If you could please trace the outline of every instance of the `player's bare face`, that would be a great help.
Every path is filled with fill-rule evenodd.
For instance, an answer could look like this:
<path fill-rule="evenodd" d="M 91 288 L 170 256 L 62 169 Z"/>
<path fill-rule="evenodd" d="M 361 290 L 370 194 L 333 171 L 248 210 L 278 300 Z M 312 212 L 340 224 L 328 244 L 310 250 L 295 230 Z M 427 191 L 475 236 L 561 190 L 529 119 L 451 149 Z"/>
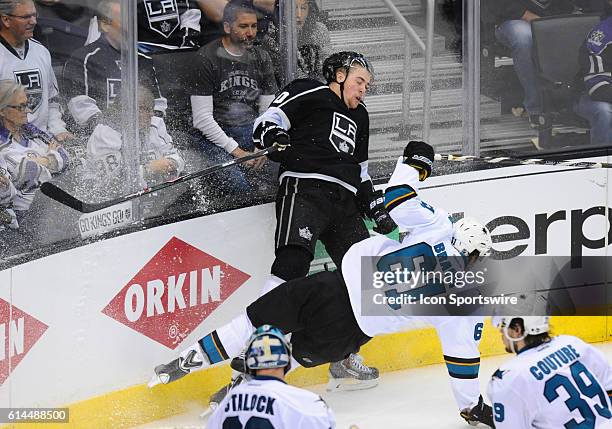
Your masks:
<path fill-rule="evenodd" d="M 8 20 L 8 30 L 17 42 L 22 43 L 26 40 L 32 38 L 37 23 L 36 10 L 34 3 L 30 1 L 17 5 L 9 16 L 2 18 Z"/>
<path fill-rule="evenodd" d="M 372 78 L 370 72 L 366 69 L 360 66 L 352 66 L 344 83 L 344 93 L 343 97 L 345 102 L 350 109 L 354 109 L 358 107 L 360 102 L 364 99 Z"/>
<path fill-rule="evenodd" d="M 238 13 L 236 19 L 229 27 L 229 38 L 232 45 L 240 50 L 252 48 L 257 34 L 257 16 L 252 13 L 242 12 L 244 13 Z"/>
<path fill-rule="evenodd" d="M 0 118 L 4 127 L 8 129 L 9 131 L 14 132 L 27 123 L 28 103 L 28 99 L 24 90 L 18 90 L 10 101 L 9 106 L 4 108 L 0 113 Z"/>

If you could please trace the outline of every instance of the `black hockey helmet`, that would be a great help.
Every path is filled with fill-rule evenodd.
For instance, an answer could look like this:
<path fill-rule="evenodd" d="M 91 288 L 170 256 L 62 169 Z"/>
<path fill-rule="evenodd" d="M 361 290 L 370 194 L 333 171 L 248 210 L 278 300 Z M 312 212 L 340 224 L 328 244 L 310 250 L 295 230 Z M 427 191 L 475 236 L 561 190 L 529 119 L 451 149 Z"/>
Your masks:
<path fill-rule="evenodd" d="M 336 71 L 340 68 L 344 68 L 347 74 L 351 66 L 358 65 L 368 70 L 373 77 L 374 71 L 372 64 L 368 61 L 366 57 L 359 53 L 351 51 L 343 51 L 332 54 L 324 60 L 322 68 L 324 76 L 328 84 L 336 81 Z"/>

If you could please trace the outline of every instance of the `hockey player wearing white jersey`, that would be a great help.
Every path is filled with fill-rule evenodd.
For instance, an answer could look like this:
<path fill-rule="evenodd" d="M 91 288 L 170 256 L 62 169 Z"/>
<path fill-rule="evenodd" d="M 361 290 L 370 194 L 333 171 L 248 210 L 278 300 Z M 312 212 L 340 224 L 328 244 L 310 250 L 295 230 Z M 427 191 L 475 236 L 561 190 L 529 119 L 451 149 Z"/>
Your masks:
<path fill-rule="evenodd" d="M 173 145 L 172 137 L 168 134 L 163 119 L 153 115 L 155 101 L 150 90 L 144 87 L 139 87 L 139 117 L 141 146 L 140 151 L 141 163 L 140 172 L 141 186 L 144 187 L 177 176 L 185 170 L 185 162 L 183 158 Z M 110 186 L 117 181 L 122 180 L 121 172 L 124 171 L 120 168 L 123 163 L 122 152 L 122 137 L 120 132 L 107 125 L 99 124 L 94 130 L 87 143 L 86 159 L 84 164 L 87 178 L 95 180 L 102 186 Z M 120 109 L 114 105 L 112 109 L 116 112 Z"/>
<path fill-rule="evenodd" d="M 262 296 L 249 306 L 246 311 L 231 322 L 205 336 L 181 353 L 180 357 L 165 365 L 158 366 L 150 385 L 171 382 L 196 369 L 205 368 L 239 355 L 243 343 L 257 325 L 270 322 L 292 336 L 294 358 L 301 366 L 310 367 L 340 360 L 357 351 L 374 336 L 402 331 L 409 328 L 415 318 L 385 306 L 386 315 L 367 316 L 362 311 L 362 256 L 376 257 L 377 266 L 401 262 L 404 267 L 415 270 L 408 265 L 418 257 L 434 257 L 430 260 L 448 260 L 448 256 L 456 256 L 467 265 L 489 252 L 491 245 L 490 233 L 477 222 L 465 220 L 453 225 L 443 210 L 431 207 L 418 197 L 419 176 L 430 174 L 434 150 L 423 142 L 410 142 L 398 162 L 385 195 L 386 206 L 394 220 L 408 234 L 401 243 L 383 236 L 370 237 L 351 246 L 343 259 L 341 272 L 323 272 L 284 283 Z M 491 408 L 483 403 L 479 393 L 477 376 L 480 359 L 477 346 L 480 339 L 481 322 L 473 318 L 429 318 L 436 327 L 441 338 L 455 396 L 463 417 L 471 423 L 483 422 L 491 425 Z"/>
<path fill-rule="evenodd" d="M 28 122 L 43 131 L 53 135 L 56 140 L 60 142 L 74 137 L 66 129 L 61 117 L 62 115 L 58 99 L 59 94 L 57 81 L 52 66 L 50 53 L 44 46 L 32 39 L 37 17 L 35 5 L 32 0 L 1 0 L 0 5 L 0 79 L 12 79 L 27 87 L 29 113 Z"/>
<path fill-rule="evenodd" d="M 291 367 L 291 347 L 280 330 L 269 325 L 263 325 L 252 334 L 247 344 L 245 358 L 245 371 L 250 375 L 249 380 L 233 388 L 218 406 L 208 421 L 207 429 L 226 429 L 255 427 L 260 428 L 289 429 L 335 429 L 335 421 L 332 411 L 321 397 L 312 392 L 289 385 L 284 381 L 284 377 Z"/>
<path fill-rule="evenodd" d="M 493 317 L 493 324 L 499 328 L 507 352 L 516 353 L 516 357 L 501 366 L 493 375 L 488 387 L 488 394 L 493 404 L 495 427 L 499 429 L 537 429 L 582 428 L 598 429 L 612 427 L 612 408 L 609 396 L 612 392 L 612 367 L 606 356 L 597 349 L 574 336 L 563 335 L 550 337 L 549 317 L 541 316 L 523 317 Z"/>
<path fill-rule="evenodd" d="M 0 156 L 6 164 L 6 169 L 17 192 L 12 199 L 12 208 L 17 214 L 18 219 L 24 216 L 32 203 L 35 192 L 42 183 L 51 179 L 52 174 L 63 172 L 68 167 L 69 159 L 68 153 L 52 137 L 28 122 L 27 114 L 29 110 L 28 99 L 25 88 L 13 80 L 0 80 Z"/>

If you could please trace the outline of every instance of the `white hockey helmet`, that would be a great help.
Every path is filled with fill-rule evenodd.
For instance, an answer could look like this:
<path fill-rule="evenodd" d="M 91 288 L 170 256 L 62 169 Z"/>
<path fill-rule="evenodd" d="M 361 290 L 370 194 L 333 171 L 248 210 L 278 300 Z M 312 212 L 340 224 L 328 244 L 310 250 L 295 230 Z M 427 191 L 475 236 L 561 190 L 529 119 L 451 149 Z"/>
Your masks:
<path fill-rule="evenodd" d="M 245 356 L 245 364 L 247 373 L 253 374 L 257 370 L 261 369 L 284 368 L 286 373 L 289 371 L 291 363 L 291 347 L 285 338 L 281 330 L 270 325 L 262 325 L 252 334 L 247 344 Z"/>
<path fill-rule="evenodd" d="M 513 351 L 516 351 L 514 344 L 518 341 L 524 340 L 529 335 L 537 335 L 549 332 L 550 328 L 549 323 L 550 316 L 494 316 L 492 319 L 492 323 L 496 328 L 501 328 L 505 338 L 511 342 Z M 524 328 L 524 333 L 521 337 L 515 338 L 509 336 L 508 331 L 508 327 L 513 319 L 522 319 Z"/>
<path fill-rule="evenodd" d="M 453 228 L 453 236 L 451 240 L 452 245 L 465 257 L 469 257 L 474 251 L 478 251 L 480 256 L 489 256 L 492 242 L 489 230 L 482 224 L 473 218 L 465 217 L 454 223 Z"/>

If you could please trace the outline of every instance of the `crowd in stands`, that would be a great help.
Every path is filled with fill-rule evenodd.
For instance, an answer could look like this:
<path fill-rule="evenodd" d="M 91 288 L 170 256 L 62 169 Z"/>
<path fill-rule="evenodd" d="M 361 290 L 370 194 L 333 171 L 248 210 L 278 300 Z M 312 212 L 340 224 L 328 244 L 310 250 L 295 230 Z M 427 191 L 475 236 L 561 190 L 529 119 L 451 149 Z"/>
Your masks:
<path fill-rule="evenodd" d="M 612 57 L 612 48 L 607 48 L 612 40 L 612 2 L 608 0 L 489 0 L 483 6 L 483 21 L 494 22 L 495 39 L 507 49 L 513 60 L 513 65 L 524 94 L 523 104 L 512 112 L 527 116 L 530 124 L 535 128 L 549 125 L 543 115 L 543 95 L 542 81 L 539 77 L 535 56 L 531 22 L 540 18 L 587 13 L 598 14 L 601 18 L 601 22 L 587 34 L 582 35 L 582 48 L 578 54 L 580 67 L 573 85 L 573 94 L 568 106 L 555 106 L 559 111 L 567 107 L 588 122 L 590 130 L 590 143 L 600 145 L 606 145 L 612 142 Z"/>
<path fill-rule="evenodd" d="M 123 121 L 121 41 L 122 35 L 120 0 L 0 0 L 0 236 L 11 231 L 21 231 L 40 184 L 56 176 L 74 176 L 108 190 L 122 182 L 125 159 L 121 134 Z M 280 27 L 279 0 L 137 0 L 139 90 L 140 182 L 142 186 L 254 152 L 251 134 L 253 121 L 269 105 L 286 76 L 279 39 Z M 486 0 L 482 10 L 495 25 L 495 38 L 509 51 L 524 92 L 523 110 L 535 127 L 542 112 L 541 91 L 534 62 L 530 21 L 541 17 L 588 11 L 600 13 L 602 20 L 589 34 L 585 33 L 573 110 L 590 123 L 592 144 L 609 144 L 612 139 L 612 47 L 611 0 Z M 322 62 L 332 51 L 325 15 L 314 0 L 296 0 L 298 76 L 322 80 Z M 197 192 L 204 192 L 209 200 L 255 193 L 276 186 L 276 165 L 262 157 L 207 178 Z"/>
<path fill-rule="evenodd" d="M 122 139 L 122 45 L 121 0 L 0 0 L 0 235 L 3 239 L 26 232 L 31 205 L 43 182 L 70 176 L 97 193 L 122 188 L 127 162 Z M 254 119 L 267 108 L 282 83 L 284 74 L 279 47 L 279 3 L 274 0 L 137 0 L 138 58 L 139 187 L 174 178 L 185 172 L 250 154 L 255 150 L 251 136 Z M 321 64 L 330 51 L 329 33 L 313 0 L 297 0 L 296 20 L 299 28 L 300 76 L 322 78 Z M 199 184 L 211 199 L 224 195 L 237 195 L 272 189 L 276 182 L 277 166 L 263 157 L 245 163 L 238 168 L 227 169 Z M 171 102 L 165 97 L 164 88 L 170 95 Z M 185 67 L 174 67 L 180 61 Z"/>

